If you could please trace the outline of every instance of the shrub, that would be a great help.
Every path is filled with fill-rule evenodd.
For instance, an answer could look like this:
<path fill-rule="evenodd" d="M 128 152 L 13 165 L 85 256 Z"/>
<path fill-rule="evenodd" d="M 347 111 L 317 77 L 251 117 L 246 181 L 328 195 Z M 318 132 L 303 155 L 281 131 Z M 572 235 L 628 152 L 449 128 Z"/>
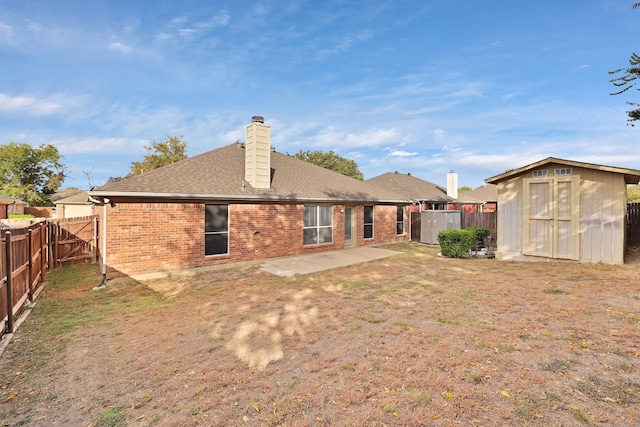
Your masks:
<path fill-rule="evenodd" d="M 476 244 L 476 234 L 470 228 L 465 230 L 444 230 L 438 233 L 438 240 L 441 250 L 442 255 L 446 257 L 459 258 L 469 256 L 471 250 Z"/>
<path fill-rule="evenodd" d="M 477 245 L 484 245 L 484 243 L 489 236 L 490 234 L 490 230 L 486 228 L 482 227 L 477 227 L 473 228 L 467 229 L 473 233 L 474 233 L 475 239 Z"/>

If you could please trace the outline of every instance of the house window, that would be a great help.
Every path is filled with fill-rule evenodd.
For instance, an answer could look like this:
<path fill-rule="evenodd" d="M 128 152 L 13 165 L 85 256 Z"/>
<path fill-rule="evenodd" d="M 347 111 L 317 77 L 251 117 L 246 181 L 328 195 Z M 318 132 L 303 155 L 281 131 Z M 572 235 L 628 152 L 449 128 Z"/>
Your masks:
<path fill-rule="evenodd" d="M 304 245 L 315 245 L 332 243 L 333 229 L 333 207 L 331 206 L 311 205 L 313 206 L 304 206 L 304 227 L 303 231 L 304 235 Z"/>
<path fill-rule="evenodd" d="M 364 206 L 364 239 L 372 239 L 374 236 L 374 206 Z"/>
<path fill-rule="evenodd" d="M 205 204 L 205 256 L 214 255 L 219 255 L 228 254 L 229 228 L 229 209 L 227 204 Z"/>
<path fill-rule="evenodd" d="M 548 170 L 533 170 L 532 172 L 532 176 L 535 177 L 544 177 L 548 176 Z"/>
<path fill-rule="evenodd" d="M 404 207 L 398 204 L 397 209 L 397 235 L 401 235 L 404 234 Z"/>

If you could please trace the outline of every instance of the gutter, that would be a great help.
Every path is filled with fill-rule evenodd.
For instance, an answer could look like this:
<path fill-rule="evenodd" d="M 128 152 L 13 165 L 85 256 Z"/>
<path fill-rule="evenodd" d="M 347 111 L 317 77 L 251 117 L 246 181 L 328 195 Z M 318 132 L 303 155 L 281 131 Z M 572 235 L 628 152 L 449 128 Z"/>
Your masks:
<path fill-rule="evenodd" d="M 172 193 L 138 192 L 127 192 L 89 191 L 89 197 L 91 201 L 93 196 L 97 197 L 126 198 L 144 198 L 182 200 L 195 200 L 200 201 L 215 200 L 238 201 L 269 202 L 285 201 L 310 202 L 323 202 L 327 203 L 346 202 L 350 203 L 357 202 L 367 203 L 402 204 L 408 204 L 412 201 L 405 199 L 368 199 L 346 198 L 309 197 L 285 196 L 245 195 L 204 194 Z"/>
<path fill-rule="evenodd" d="M 106 246 L 107 240 L 106 238 L 107 234 L 107 204 L 111 201 L 107 198 L 103 198 L 102 201 L 96 199 L 89 195 L 88 197 L 90 201 L 94 204 L 103 204 L 103 209 L 102 232 L 102 240 L 101 260 L 101 266 L 102 278 L 100 282 L 93 290 L 103 289 L 106 286 L 107 278 L 106 270 L 107 266 L 107 251 L 106 253 L 107 245 Z"/>

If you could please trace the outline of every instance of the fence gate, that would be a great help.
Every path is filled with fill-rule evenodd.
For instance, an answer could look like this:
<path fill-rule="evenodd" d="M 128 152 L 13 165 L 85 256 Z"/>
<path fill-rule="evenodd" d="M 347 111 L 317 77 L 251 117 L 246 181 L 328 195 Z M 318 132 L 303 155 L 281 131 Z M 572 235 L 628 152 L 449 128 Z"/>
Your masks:
<path fill-rule="evenodd" d="M 411 240 L 419 242 L 420 241 L 421 229 L 421 213 L 419 212 L 411 212 Z"/>
<path fill-rule="evenodd" d="M 50 228 L 50 243 L 52 247 L 52 257 L 56 266 L 89 261 L 95 262 L 97 254 L 98 221 L 96 216 L 83 217 L 49 220 Z"/>

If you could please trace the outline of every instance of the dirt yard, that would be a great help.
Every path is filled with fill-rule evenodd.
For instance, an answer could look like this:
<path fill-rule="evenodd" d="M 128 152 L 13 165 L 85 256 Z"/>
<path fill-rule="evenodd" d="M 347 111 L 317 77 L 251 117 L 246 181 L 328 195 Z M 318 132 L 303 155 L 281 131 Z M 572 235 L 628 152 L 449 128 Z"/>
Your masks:
<path fill-rule="evenodd" d="M 260 271 L 257 265 L 228 268 L 204 274 L 140 283 L 113 280 L 104 291 L 89 291 L 99 280 L 99 272 L 93 265 L 56 270 L 26 322 L 22 325 L 0 361 L 0 424 L 38 426 L 396 426 L 613 425 L 640 425 L 640 264 L 636 252 L 632 263 L 622 266 L 565 263 L 515 263 L 484 259 L 444 259 L 436 256 L 437 249 L 409 244 L 387 246 L 404 253 L 386 259 L 304 276 L 281 278 Z"/>

